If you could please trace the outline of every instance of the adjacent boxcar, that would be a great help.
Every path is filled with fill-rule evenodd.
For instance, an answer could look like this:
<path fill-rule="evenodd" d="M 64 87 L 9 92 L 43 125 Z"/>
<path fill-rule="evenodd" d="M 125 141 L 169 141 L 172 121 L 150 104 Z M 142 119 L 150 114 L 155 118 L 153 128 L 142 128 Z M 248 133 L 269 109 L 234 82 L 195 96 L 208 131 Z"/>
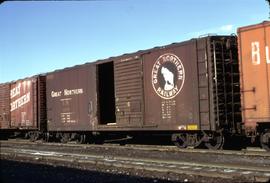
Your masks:
<path fill-rule="evenodd" d="M 27 78 L 20 80 L 15 81 L 10 83 L 10 113 L 11 117 L 10 122 L 10 129 L 18 129 L 22 131 L 28 131 L 31 138 L 37 139 L 40 133 L 46 130 L 46 101 L 45 92 L 46 88 L 45 81 L 45 76 L 32 76 L 34 77 Z"/>
<path fill-rule="evenodd" d="M 270 37 L 270 21 L 266 21 L 259 24 L 238 28 L 239 46 L 239 53 L 241 73 L 241 86 L 242 94 L 241 92 L 242 102 L 242 111 L 243 121 L 247 135 L 253 137 L 253 142 L 257 136 L 261 134 L 261 140 L 262 146 L 269 149 L 270 137 L 270 57 L 269 53 Z"/>
<path fill-rule="evenodd" d="M 10 83 L 2 83 L 4 84 L 0 84 L 0 129 L 9 129 L 10 127 Z"/>

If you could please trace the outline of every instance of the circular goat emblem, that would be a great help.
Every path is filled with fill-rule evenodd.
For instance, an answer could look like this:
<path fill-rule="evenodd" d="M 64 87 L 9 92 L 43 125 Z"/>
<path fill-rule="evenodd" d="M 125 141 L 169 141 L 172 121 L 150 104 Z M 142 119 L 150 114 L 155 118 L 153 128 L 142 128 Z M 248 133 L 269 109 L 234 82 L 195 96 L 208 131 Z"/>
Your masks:
<path fill-rule="evenodd" d="M 180 59 L 175 55 L 170 53 L 167 53 L 162 55 L 158 58 L 153 66 L 152 71 L 152 85 L 155 91 L 161 98 L 166 99 L 171 99 L 175 97 L 181 90 L 184 84 L 185 77 L 185 73 L 183 65 Z"/>

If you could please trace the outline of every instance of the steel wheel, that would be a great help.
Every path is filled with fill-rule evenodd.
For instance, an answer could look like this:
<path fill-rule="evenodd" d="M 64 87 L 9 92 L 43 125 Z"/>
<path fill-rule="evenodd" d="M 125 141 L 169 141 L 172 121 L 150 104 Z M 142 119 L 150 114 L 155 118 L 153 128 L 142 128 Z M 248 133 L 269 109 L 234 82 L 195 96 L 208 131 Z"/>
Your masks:
<path fill-rule="evenodd" d="M 79 144 L 84 144 L 86 140 L 86 136 L 84 135 L 80 135 L 78 134 L 76 139 L 76 143 Z"/>
<path fill-rule="evenodd" d="M 262 148 L 268 151 L 270 151 L 270 129 L 266 129 L 265 132 L 260 135 L 260 141 Z"/>
<path fill-rule="evenodd" d="M 66 143 L 70 141 L 70 134 L 68 133 L 62 133 L 61 136 L 61 140 L 60 138 L 61 143 Z"/>
<path fill-rule="evenodd" d="M 28 134 L 29 136 L 29 140 L 32 142 L 36 142 L 34 141 L 38 140 L 39 136 L 39 133 L 37 132 L 29 132 Z"/>
<path fill-rule="evenodd" d="M 50 138 L 50 134 L 48 133 L 43 133 L 42 143 L 43 142 L 49 142 Z"/>
<path fill-rule="evenodd" d="M 220 149 L 222 149 L 224 144 L 224 137 L 222 133 L 213 133 L 211 138 L 209 138 L 209 141 L 205 142 L 205 146 L 209 149 L 215 150 Z"/>
<path fill-rule="evenodd" d="M 172 137 L 172 141 L 177 147 L 182 148 L 186 148 L 187 146 L 186 135 L 182 134 L 173 134 Z"/>

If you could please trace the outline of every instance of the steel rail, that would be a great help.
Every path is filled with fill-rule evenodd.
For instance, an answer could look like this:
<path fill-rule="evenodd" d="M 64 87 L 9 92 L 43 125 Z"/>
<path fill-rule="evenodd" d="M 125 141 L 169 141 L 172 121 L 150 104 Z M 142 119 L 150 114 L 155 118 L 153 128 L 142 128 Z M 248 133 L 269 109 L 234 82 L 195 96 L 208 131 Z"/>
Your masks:
<path fill-rule="evenodd" d="M 39 145 L 50 146 L 73 147 L 92 148 L 90 147 L 96 148 L 94 147 L 101 148 L 111 148 L 124 149 L 128 149 L 132 150 L 132 149 L 148 151 L 172 152 L 194 153 L 207 154 L 227 155 L 246 156 L 253 156 L 270 157 L 270 153 L 262 149 L 256 148 L 251 148 L 239 150 L 219 150 L 197 149 L 190 149 L 192 148 L 181 149 L 174 146 L 170 146 L 166 145 L 165 146 L 159 145 L 144 145 L 128 144 L 124 146 L 121 146 L 117 144 L 105 144 L 101 145 L 93 144 L 85 144 L 65 143 L 67 144 L 59 143 L 52 143 L 34 142 L 30 142 L 26 140 L 10 140 L 6 141 L 1 140 L 0 142 L 0 146 L 9 146 L 12 144 L 33 145 L 37 144 Z"/>

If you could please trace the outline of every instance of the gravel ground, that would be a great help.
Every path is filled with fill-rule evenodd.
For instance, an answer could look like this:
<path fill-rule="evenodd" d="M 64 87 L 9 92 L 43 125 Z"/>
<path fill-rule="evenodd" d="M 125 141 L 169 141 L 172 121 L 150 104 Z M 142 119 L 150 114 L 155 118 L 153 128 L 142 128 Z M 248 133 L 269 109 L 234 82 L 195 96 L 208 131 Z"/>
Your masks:
<path fill-rule="evenodd" d="M 131 183 L 136 182 L 208 182 L 222 183 L 230 182 L 255 182 L 260 181 L 255 178 L 242 176 L 232 177 L 230 179 L 205 177 L 183 174 L 176 174 L 169 172 L 164 173 L 142 170 L 128 169 L 106 166 L 87 165 L 84 167 L 73 162 L 64 164 L 63 163 L 45 162 L 47 165 L 38 164 L 39 162 L 35 160 L 24 159 L 19 157 L 15 157 L 11 156 L 1 157 L 0 168 L 0 182 L 59 182 L 109 182 L 127 182 Z M 88 153 L 107 156 L 109 157 L 113 155 L 123 156 L 132 158 L 139 157 L 172 160 L 183 160 L 189 162 L 230 163 L 248 166 L 253 166 L 270 167 L 270 160 L 269 156 L 263 157 L 258 156 L 251 157 L 247 156 L 215 154 L 207 153 L 198 153 L 170 151 L 146 150 L 140 150 L 129 148 L 95 146 L 64 146 L 40 144 L 17 144 L 18 149 L 35 149 L 48 151 L 65 152 L 83 154 L 88 154 Z M 4 143 L 6 144 L 1 144 L 2 147 L 11 147 L 15 144 Z"/>
<path fill-rule="evenodd" d="M 27 183 L 39 183 L 56 182 L 61 183 L 59 182 L 71 183 L 78 182 L 82 183 L 86 182 L 105 183 L 113 183 L 111 182 L 124 183 L 128 182 L 130 183 L 149 182 L 153 183 L 162 182 L 171 182 L 173 181 L 162 180 L 158 179 L 144 178 L 136 176 L 131 176 L 118 174 L 106 173 L 101 172 L 93 171 L 82 170 L 64 167 L 58 167 L 46 165 L 35 164 L 6 160 L 1 160 L 1 172 L 0 177 L 1 183 L 10 183 L 14 182 Z"/>
<path fill-rule="evenodd" d="M 261 181 L 255 179 L 251 180 L 244 177 L 231 177 L 231 179 L 217 178 L 206 177 L 182 174 L 167 173 L 163 173 L 150 171 L 130 169 L 123 169 L 114 167 L 100 166 L 91 166 L 76 168 L 69 168 L 74 165 L 65 165 L 61 166 L 56 164 L 52 165 L 49 161 L 47 165 L 26 160 L 16 161 L 5 159 L 1 159 L 0 163 L 0 182 L 3 183 L 17 182 L 24 183 L 40 183 L 55 182 L 59 183 L 63 182 L 68 183 L 80 182 L 101 183 L 111 183 L 115 182 L 120 183 L 137 183 L 141 182 L 150 183 L 157 183 L 162 182 L 166 183 L 183 182 L 213 183 L 220 183 L 243 182 L 254 182 Z"/>

